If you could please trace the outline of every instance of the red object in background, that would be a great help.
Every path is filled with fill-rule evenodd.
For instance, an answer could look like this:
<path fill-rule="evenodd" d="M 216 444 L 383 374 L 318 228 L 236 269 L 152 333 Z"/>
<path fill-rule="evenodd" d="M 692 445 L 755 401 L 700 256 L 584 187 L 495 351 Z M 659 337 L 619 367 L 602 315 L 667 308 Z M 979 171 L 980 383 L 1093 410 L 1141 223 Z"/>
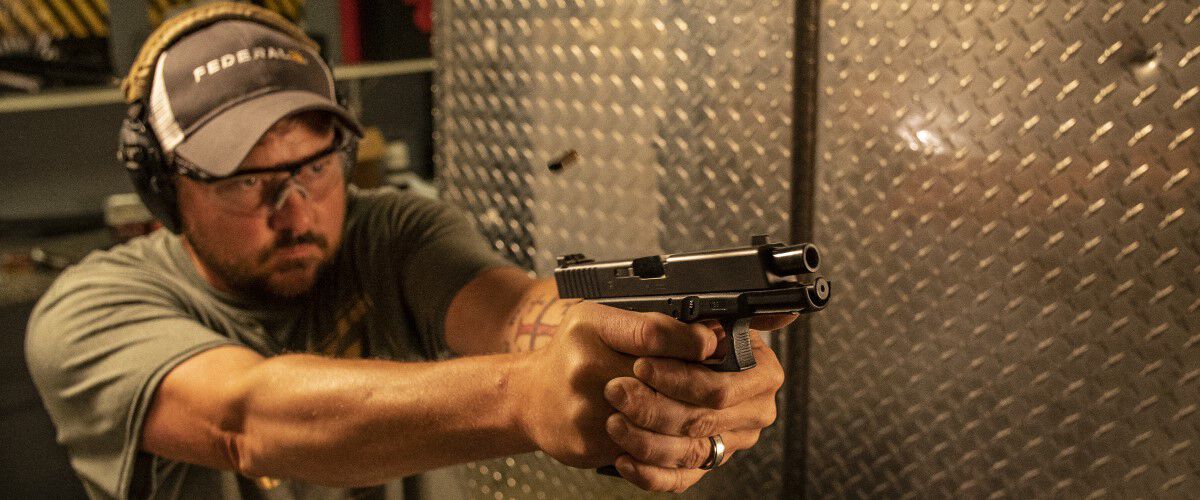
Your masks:
<path fill-rule="evenodd" d="M 413 17 L 413 23 L 423 34 L 430 34 L 432 29 L 432 21 L 431 16 L 432 8 L 432 4 L 431 0 L 404 0 L 405 4 L 414 8 Z"/>
<path fill-rule="evenodd" d="M 362 61 L 362 54 L 358 0 L 339 0 L 341 43 L 341 64 L 348 64 L 358 63 Z"/>

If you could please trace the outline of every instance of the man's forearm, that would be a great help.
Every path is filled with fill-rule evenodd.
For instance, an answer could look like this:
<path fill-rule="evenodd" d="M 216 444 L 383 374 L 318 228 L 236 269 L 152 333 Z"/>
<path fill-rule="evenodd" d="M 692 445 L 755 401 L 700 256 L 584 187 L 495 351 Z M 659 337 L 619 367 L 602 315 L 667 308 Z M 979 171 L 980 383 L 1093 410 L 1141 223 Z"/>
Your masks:
<path fill-rule="evenodd" d="M 516 267 L 490 270 L 462 290 L 447 318 L 447 340 L 457 353 L 478 355 L 438 363 L 400 363 L 387 361 L 334 359 L 301 354 L 264 358 L 240 348 L 220 348 L 200 354 L 173 370 L 162 384 L 144 430 L 146 450 L 161 456 L 221 468 L 234 468 L 247 475 L 303 478 L 318 483 L 342 485 L 378 483 L 388 478 L 477 459 L 535 450 L 520 422 L 521 387 L 513 378 L 528 361 L 526 351 L 543 347 L 553 335 L 565 311 L 578 300 L 559 300 L 553 280 L 534 280 Z M 239 374 L 213 388 L 211 373 Z"/>
<path fill-rule="evenodd" d="M 175 423 L 169 427 L 152 426 L 157 435 L 146 436 L 147 451 L 166 457 L 226 469 L 233 468 L 246 475 L 297 478 L 316 483 L 342 486 L 378 484 L 392 478 L 477 459 L 528 452 L 535 449 L 520 426 L 520 391 L 514 389 L 514 372 L 521 368 L 523 354 L 507 354 L 473 357 L 434 363 L 401 363 L 385 361 L 332 359 L 300 354 L 261 359 L 227 383 L 216 400 L 158 407 L 158 411 L 175 413 L 147 417 Z M 188 361 L 204 363 L 205 355 L 230 357 L 216 348 Z M 208 422 L 220 422 L 215 430 Z M 220 443 L 213 448 L 206 443 Z"/>
<path fill-rule="evenodd" d="M 543 279 L 537 281 L 522 298 L 515 313 L 505 325 L 505 338 L 509 339 L 507 351 L 512 352 L 532 351 L 545 346 L 551 339 L 562 320 L 564 314 L 570 307 L 579 302 L 579 299 L 559 299 L 555 282 L 551 279 Z"/>
<path fill-rule="evenodd" d="M 454 352 L 465 355 L 528 351 L 544 346 L 555 332 L 565 312 L 571 305 L 578 303 L 578 299 L 559 299 L 553 279 L 534 280 L 524 271 L 514 267 L 504 267 L 487 270 L 467 285 L 456 295 L 447 315 L 445 334 L 447 342 Z"/>
<path fill-rule="evenodd" d="M 519 429 L 513 375 L 519 356 L 500 355 L 468 358 L 436 363 L 405 363 L 331 360 L 312 356 L 285 356 L 268 360 L 254 370 L 247 381 L 246 413 L 238 449 L 239 459 L 247 461 L 239 468 L 254 475 L 297 477 L 320 483 L 351 485 L 376 484 L 391 478 L 472 460 L 533 451 L 534 447 Z"/>

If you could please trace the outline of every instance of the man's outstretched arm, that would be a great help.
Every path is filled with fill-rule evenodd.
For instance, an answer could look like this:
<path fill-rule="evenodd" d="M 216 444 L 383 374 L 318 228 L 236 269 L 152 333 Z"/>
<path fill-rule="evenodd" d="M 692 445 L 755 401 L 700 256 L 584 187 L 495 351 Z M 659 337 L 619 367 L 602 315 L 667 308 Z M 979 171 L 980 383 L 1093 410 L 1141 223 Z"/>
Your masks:
<path fill-rule="evenodd" d="M 241 473 L 248 476 L 289 477 L 326 485 L 356 486 L 378 484 L 392 478 L 469 460 L 534 450 L 519 428 L 513 398 L 496 396 L 512 394 L 513 372 L 519 361 L 512 355 L 467 358 L 437 363 L 401 363 L 372 360 L 350 360 L 298 354 L 264 358 L 245 347 L 220 347 L 198 354 L 173 369 L 160 384 L 142 428 L 142 449 L 163 457 Z"/>
<path fill-rule="evenodd" d="M 167 458 L 259 476 L 288 477 L 329 485 L 365 485 L 454 463 L 541 449 L 569 465 L 589 468 L 611 462 L 623 452 L 605 433 L 604 424 L 614 410 L 603 398 L 603 386 L 615 377 L 630 376 L 636 355 L 699 360 L 711 353 L 716 342 L 707 328 L 679 323 L 664 316 L 644 315 L 583 303 L 563 311 L 551 345 L 533 352 L 483 355 L 441 362 L 423 363 L 335 359 L 298 354 L 264 358 L 242 347 L 219 347 L 193 356 L 170 371 L 158 387 L 142 430 L 142 449 Z M 476 278 L 457 294 L 446 321 L 453 332 L 466 325 L 489 348 L 511 346 L 517 337 L 520 313 L 532 311 L 543 289 L 517 269 L 493 269 Z M 467 341 L 474 353 L 488 349 Z M 447 335 L 452 346 L 459 343 L 455 335 Z"/>

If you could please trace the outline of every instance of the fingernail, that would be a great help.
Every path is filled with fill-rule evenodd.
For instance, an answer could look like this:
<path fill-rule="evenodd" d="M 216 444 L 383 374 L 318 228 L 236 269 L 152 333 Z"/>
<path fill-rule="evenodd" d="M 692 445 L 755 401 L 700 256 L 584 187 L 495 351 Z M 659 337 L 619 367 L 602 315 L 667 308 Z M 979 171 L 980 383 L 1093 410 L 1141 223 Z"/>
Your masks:
<path fill-rule="evenodd" d="M 640 358 L 634 362 L 633 368 L 634 374 L 643 381 L 648 381 L 653 374 L 653 368 L 648 360 Z"/>
<path fill-rule="evenodd" d="M 622 455 L 614 461 L 614 467 L 617 468 L 621 475 L 622 476 L 627 478 L 632 477 L 635 471 L 632 462 L 626 455 Z"/>
<path fill-rule="evenodd" d="M 605 397 L 610 404 L 618 408 L 622 406 L 628 399 L 628 393 L 621 383 L 615 381 L 615 379 L 606 385 L 604 391 Z"/>
<path fill-rule="evenodd" d="M 619 413 L 615 413 L 606 420 L 606 430 L 611 437 L 616 438 L 625 433 L 625 427 Z"/>

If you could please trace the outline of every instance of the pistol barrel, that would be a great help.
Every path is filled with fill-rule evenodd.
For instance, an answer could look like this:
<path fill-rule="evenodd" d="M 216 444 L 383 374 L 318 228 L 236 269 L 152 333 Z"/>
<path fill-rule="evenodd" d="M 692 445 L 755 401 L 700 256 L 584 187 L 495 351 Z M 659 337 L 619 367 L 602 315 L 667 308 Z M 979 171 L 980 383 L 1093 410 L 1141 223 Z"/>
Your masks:
<path fill-rule="evenodd" d="M 818 270 L 820 262 L 819 251 L 815 245 L 808 243 L 802 243 L 795 245 L 783 246 L 772 248 L 768 260 L 768 266 L 775 274 L 782 276 L 813 273 Z"/>

